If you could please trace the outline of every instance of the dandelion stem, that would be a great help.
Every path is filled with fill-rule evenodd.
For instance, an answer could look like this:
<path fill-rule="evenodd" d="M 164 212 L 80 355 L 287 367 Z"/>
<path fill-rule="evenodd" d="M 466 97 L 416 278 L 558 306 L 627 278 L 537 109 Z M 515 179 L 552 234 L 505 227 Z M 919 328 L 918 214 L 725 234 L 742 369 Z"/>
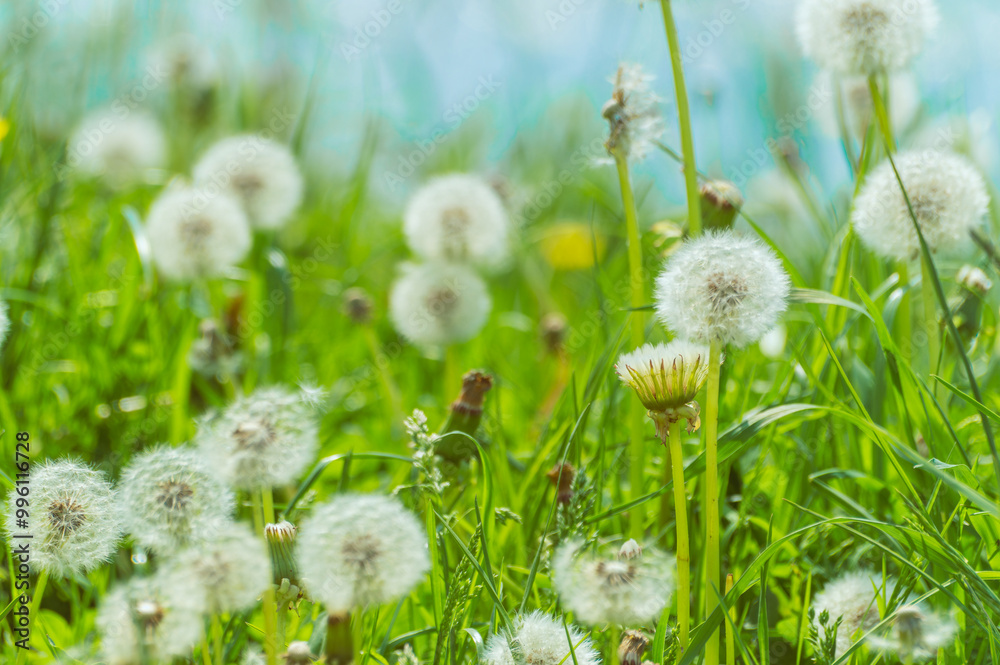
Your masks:
<path fill-rule="evenodd" d="M 630 180 L 627 160 L 622 151 L 613 151 L 615 159 L 625 215 L 628 245 L 629 278 L 632 312 L 630 313 L 631 345 L 635 349 L 642 345 L 644 337 L 644 328 L 641 314 L 638 310 L 644 303 L 644 289 L 642 271 L 641 241 L 635 202 Z M 644 425 L 644 415 L 641 403 L 636 400 L 630 400 L 629 422 L 630 428 L 630 486 L 632 498 L 637 499 L 643 495 L 644 447 L 643 437 Z M 646 511 L 645 504 L 639 504 L 633 507 L 630 526 L 630 536 L 638 540 L 642 539 Z"/>
<path fill-rule="evenodd" d="M 718 604 L 717 591 L 720 585 L 720 521 L 717 435 L 720 385 L 720 372 L 721 342 L 714 340 L 710 344 L 709 365 L 706 393 L 706 414 L 705 423 L 706 445 L 705 513 L 706 517 L 706 567 L 705 618 L 709 616 Z M 719 665 L 719 635 L 717 627 L 706 644 L 704 665 Z"/>
<path fill-rule="evenodd" d="M 735 652 L 735 633 L 733 628 L 736 624 L 736 610 L 735 605 L 731 605 L 728 609 L 729 615 L 729 623 L 726 629 L 726 665 L 736 665 Z M 726 575 L 726 583 L 725 588 L 727 597 L 734 585 L 734 577 L 732 573 Z"/>
<path fill-rule="evenodd" d="M 671 0 L 661 0 L 665 29 L 671 60 L 679 124 L 688 209 L 688 227 L 691 237 L 701 234 L 701 216 L 695 157 L 689 105 L 684 76 L 679 43 L 676 26 L 672 13 Z"/>
<path fill-rule="evenodd" d="M 217 614 L 213 614 L 211 618 L 211 631 L 213 640 L 214 658 L 215 665 L 224 665 L 223 646 L 223 632 L 220 620 Z"/>
<path fill-rule="evenodd" d="M 277 619 L 278 611 L 274 586 L 269 586 L 263 597 L 263 613 L 265 636 L 264 643 L 267 660 L 267 665 L 277 665 L 278 640 L 284 641 L 284 635 L 279 633 L 277 629 L 278 620 Z M 272 491 L 269 486 L 260 490 L 261 503 L 260 518 L 264 525 L 274 522 L 275 517 L 274 512 Z M 261 534 L 264 530 L 264 526 L 261 526 Z"/>
<path fill-rule="evenodd" d="M 364 665 L 366 653 L 363 648 L 364 644 L 364 620 L 363 610 L 359 609 L 356 613 L 351 624 L 353 646 L 355 653 L 354 665 Z"/>
<path fill-rule="evenodd" d="M 363 326 L 366 340 L 371 354 L 371 359 L 378 371 L 380 381 L 388 403 L 388 409 L 394 429 L 401 427 L 405 417 L 402 408 L 402 403 L 398 387 L 395 383 L 389 370 L 389 364 L 380 362 L 380 347 L 374 328 L 370 325 Z"/>
<path fill-rule="evenodd" d="M 928 341 L 928 374 L 932 375 L 937 373 L 940 356 L 940 337 L 937 319 L 936 302 L 935 294 L 931 285 L 933 279 L 927 257 L 921 257 L 921 263 L 922 277 L 921 288 L 923 303 L 923 323 Z M 931 393 L 936 397 L 938 382 L 932 382 Z"/>
<path fill-rule="evenodd" d="M 29 620 L 32 630 L 36 627 L 41 601 L 46 588 L 49 575 L 48 571 L 43 569 L 39 574 L 37 579 L 35 588 L 29 606 Z M 23 649 L 18 649 L 17 664 L 23 662 L 21 655 L 27 651 Z"/>
<path fill-rule="evenodd" d="M 687 649 L 690 623 L 690 553 L 683 457 L 681 446 L 681 421 L 678 419 L 670 424 L 668 437 L 671 462 L 676 521 L 676 555 L 678 575 L 677 606 L 677 615 L 680 645 L 682 652 Z"/>

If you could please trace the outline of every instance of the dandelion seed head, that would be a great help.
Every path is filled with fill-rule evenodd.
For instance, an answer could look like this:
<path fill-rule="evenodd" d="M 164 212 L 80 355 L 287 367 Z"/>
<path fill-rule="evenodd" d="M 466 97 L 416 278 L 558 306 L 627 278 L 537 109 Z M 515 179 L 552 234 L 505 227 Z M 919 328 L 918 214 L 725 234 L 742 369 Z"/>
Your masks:
<path fill-rule="evenodd" d="M 975 266 L 969 265 L 963 265 L 956 274 L 956 281 L 962 286 L 972 292 L 981 296 L 986 294 L 992 286 L 992 282 L 983 270 Z"/>
<path fill-rule="evenodd" d="M 756 341 L 777 324 L 780 316 L 785 309 L 790 287 L 788 276 L 773 251 L 758 240 L 727 231 L 708 233 L 686 242 L 668 260 L 656 280 L 656 312 L 661 322 L 680 337 L 705 345 L 713 341 L 741 347 Z"/>
<path fill-rule="evenodd" d="M 490 271 L 505 267 L 510 257 L 511 222 L 503 203 L 493 187 L 480 177 L 469 174 L 453 173 L 432 179 L 415 193 L 409 201 L 404 216 L 404 232 L 411 250 L 424 260 L 466 263 Z"/>
<path fill-rule="evenodd" d="M 385 603 L 404 595 L 421 580 L 429 567 L 426 537 L 418 520 L 395 498 L 373 495 L 341 495 L 318 507 L 301 524 L 297 546 L 301 571 L 311 594 L 323 602 L 329 612 L 337 613 Z"/>
<path fill-rule="evenodd" d="M 217 276 L 243 259 L 250 248 L 251 238 L 246 218 L 236 201 L 225 194 L 209 192 L 185 186 L 172 186 L 159 195 L 150 208 L 146 227 L 153 259 L 164 275 L 170 279 L 185 280 Z"/>
<path fill-rule="evenodd" d="M 576 659 L 577 665 L 599 665 L 600 657 L 590 640 L 580 629 L 571 624 L 565 625 L 551 616 L 540 611 L 535 611 L 529 614 L 516 616 L 509 630 L 492 635 L 488 641 L 481 660 L 482 665 L 564 665 Z"/>
<path fill-rule="evenodd" d="M 901 661 L 906 662 L 914 661 L 918 662 L 930 660 L 936 657 L 938 649 L 945 648 L 954 641 L 957 625 L 951 617 L 935 613 L 922 604 L 909 604 L 898 608 L 893 614 L 891 630 L 887 636 L 872 635 L 867 640 L 872 646 L 895 652 Z"/>
<path fill-rule="evenodd" d="M 799 5 L 797 16 L 797 34 L 804 53 L 823 67 L 841 74 L 873 74 L 893 71 L 906 67 L 919 53 L 938 20 L 937 10 L 932 0 L 806 0 Z"/>
<path fill-rule="evenodd" d="M 178 33 L 163 41 L 150 50 L 148 55 L 149 65 L 154 71 L 163 73 L 165 77 L 175 85 L 197 91 L 201 91 L 212 87 L 218 82 L 219 70 L 217 59 L 211 49 L 194 35 L 187 33 Z"/>
<path fill-rule="evenodd" d="M 658 615 L 666 605 L 674 589 L 673 563 L 665 554 L 653 548 L 644 548 L 641 554 L 630 559 L 595 555 L 580 551 L 580 541 L 570 541 L 557 548 L 552 564 L 553 582 L 563 604 L 573 612 L 578 620 L 591 625 L 607 623 L 629 626 L 646 623 Z"/>
<path fill-rule="evenodd" d="M 273 386 L 258 389 L 249 395 L 239 398 L 223 411 L 211 413 L 200 421 L 196 444 L 207 463 L 233 488 L 252 491 L 292 484 L 314 459 L 318 446 L 317 410 L 308 393 Z"/>
<path fill-rule="evenodd" d="M 210 539 L 202 540 L 181 552 L 176 556 L 172 570 L 179 575 L 188 575 L 203 598 L 206 613 L 236 612 L 253 606 L 259 597 L 272 583 L 270 560 L 264 541 L 255 536 L 245 524 L 232 522 L 218 526 Z"/>
<path fill-rule="evenodd" d="M 844 574 L 828 583 L 814 599 L 815 623 L 817 630 L 822 631 L 818 623 L 818 618 L 824 611 L 828 612 L 831 626 L 841 617 L 842 621 L 837 633 L 836 644 L 836 654 L 842 654 L 850 648 L 859 629 L 864 632 L 874 627 L 880 619 L 875 589 L 882 589 L 882 577 L 879 573 L 860 571 Z M 886 594 L 890 596 L 896 580 L 890 578 L 886 584 Z"/>
<path fill-rule="evenodd" d="M 647 344 L 619 357 L 615 369 L 621 381 L 634 390 L 645 408 L 651 411 L 663 412 L 684 406 L 694 399 L 708 375 L 709 349 L 702 345 L 682 340 L 675 340 L 666 344 Z"/>
<path fill-rule="evenodd" d="M 415 343 L 427 345 L 444 345 L 465 341 L 477 335 L 486 323 L 491 307 L 491 300 L 485 284 L 479 276 L 468 267 L 452 263 L 427 263 L 418 265 L 408 264 L 403 266 L 402 273 L 393 286 L 390 298 L 390 314 L 396 328 L 401 334 Z"/>
<path fill-rule="evenodd" d="M 632 161 L 641 161 L 655 147 L 655 143 L 663 134 L 665 126 L 659 111 L 660 98 L 653 93 L 650 84 L 654 77 L 637 64 L 624 63 L 620 65 L 616 74 L 608 80 L 613 83 L 612 98 L 602 107 L 602 115 L 609 124 L 609 136 L 605 144 L 610 154 L 620 153 Z"/>
<path fill-rule="evenodd" d="M 44 570 L 57 577 L 84 573 L 108 561 L 116 550 L 121 534 L 121 523 L 116 509 L 114 491 L 104 475 L 75 460 L 48 460 L 32 469 L 29 527 L 18 526 L 16 489 L 9 494 L 7 503 L 6 530 L 10 537 L 20 534 L 31 534 L 32 567 L 36 570 Z"/>
<path fill-rule="evenodd" d="M 290 150 L 285 145 L 258 135 L 240 135 L 224 139 L 211 147 L 194 167 L 193 175 L 196 184 L 223 188 L 241 203 L 252 226 L 258 229 L 277 229 L 284 225 L 300 205 L 303 196 L 304 182 L 298 166 Z"/>
<path fill-rule="evenodd" d="M 114 189 L 121 189 L 142 179 L 150 170 L 163 168 L 166 163 L 167 145 L 163 131 L 157 120 L 150 114 L 136 110 L 123 113 L 116 109 L 100 109 L 86 116 L 75 130 L 69 141 L 67 163 L 83 176 L 99 178 Z"/>
<path fill-rule="evenodd" d="M 953 253 L 967 244 L 970 232 L 981 224 L 989 206 L 990 199 L 982 176 L 964 157 L 951 153 L 929 150 L 901 152 L 894 161 L 929 249 L 936 252 Z M 852 219 L 854 227 L 864 244 L 880 256 L 900 260 L 913 260 L 920 256 L 920 245 L 907 204 L 891 164 L 886 162 L 875 169 L 866 179 L 856 199 Z"/>
<path fill-rule="evenodd" d="M 162 554 L 174 553 L 188 544 L 213 535 L 215 530 L 230 518 L 234 507 L 234 498 L 232 492 L 205 463 L 198 451 L 186 446 L 179 447 L 161 446 L 135 456 L 124 471 L 120 482 L 119 505 L 126 529 L 139 544 Z"/>
<path fill-rule="evenodd" d="M 190 650 L 201 638 L 203 629 L 201 595 L 186 576 L 172 572 L 161 571 L 150 577 L 137 577 L 111 590 L 102 601 L 96 617 L 96 624 L 101 636 L 101 652 L 109 665 L 140 665 L 144 649 L 149 662 L 167 661 L 190 654 Z"/>

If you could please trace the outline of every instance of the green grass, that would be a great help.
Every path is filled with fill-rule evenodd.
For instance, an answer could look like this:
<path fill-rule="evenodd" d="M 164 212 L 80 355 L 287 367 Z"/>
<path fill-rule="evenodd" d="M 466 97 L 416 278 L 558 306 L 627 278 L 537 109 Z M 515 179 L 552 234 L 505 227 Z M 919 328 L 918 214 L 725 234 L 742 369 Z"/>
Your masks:
<path fill-rule="evenodd" d="M 150 263 L 141 221 L 159 185 L 113 194 L 98 184 L 57 177 L 65 140 L 41 134 L 15 69 L 3 71 L 0 87 L 11 129 L 0 145 L 0 208 L 3 217 L 2 290 L 14 323 L 0 360 L 0 416 L 5 434 L 4 490 L 11 485 L 14 431 L 30 432 L 33 459 L 74 455 L 116 477 L 134 453 L 159 442 L 189 440 L 196 416 L 258 386 L 276 383 L 321 385 L 330 391 L 317 465 L 300 486 L 277 491 L 275 509 L 293 520 L 321 498 L 343 491 L 399 493 L 434 534 L 432 576 L 396 605 L 366 610 L 362 632 L 369 663 L 394 663 L 404 644 L 433 665 L 472 662 L 487 636 L 520 612 L 536 609 L 562 614 L 547 568 L 554 543 L 573 534 L 613 543 L 636 532 L 629 517 L 640 512 L 645 543 L 673 551 L 672 484 L 665 484 L 664 451 L 650 420 L 643 423 L 644 467 L 631 470 L 629 414 L 634 398 L 615 378 L 610 365 L 625 347 L 631 307 L 625 215 L 612 169 L 579 169 L 555 200 L 520 229 L 515 266 L 490 281 L 494 312 L 481 336 L 455 348 L 453 365 L 400 340 L 384 313 L 396 265 L 409 257 L 399 227 L 400 210 L 373 193 L 373 156 L 387 149 L 379 122 L 371 121 L 351 172 L 332 177 L 320 169 L 309 170 L 307 201 L 289 229 L 258 239 L 238 278 L 191 285 L 164 283 Z M 840 572 L 867 567 L 900 576 L 903 591 L 957 617 L 959 633 L 939 664 L 993 663 L 999 660 L 1000 469 L 990 430 L 1000 425 L 995 291 L 987 294 L 976 329 L 950 323 L 941 330 L 943 362 L 931 377 L 924 347 L 897 334 L 923 324 L 918 270 L 902 284 L 894 266 L 872 257 L 845 226 L 853 184 L 831 200 L 810 201 L 824 219 L 742 219 L 740 230 L 762 233 L 783 258 L 797 288 L 785 320 L 787 340 L 780 357 L 765 357 L 756 346 L 728 354 L 722 371 L 719 413 L 719 476 L 722 487 L 722 573 L 736 580 L 713 614 L 704 618 L 703 432 L 683 437 L 692 549 L 692 648 L 678 656 L 673 623 L 647 626 L 655 652 L 695 664 L 713 630 L 732 631 L 735 653 L 746 663 L 811 663 L 807 614 L 811 597 Z M 145 570 L 125 543 L 114 561 L 81 579 L 49 579 L 28 661 L 93 662 L 95 606 L 110 586 Z M 449 485 L 438 495 L 428 491 L 384 379 L 397 388 L 403 412 L 423 409 L 433 432 L 444 422 L 461 373 L 476 367 L 495 378 L 478 435 L 480 459 L 441 466 Z M 602 131 L 597 117 L 570 124 L 563 134 L 547 128 L 522 134 L 499 163 L 480 166 L 477 127 L 464 126 L 407 185 L 412 186 L 431 173 L 479 166 L 504 174 L 524 193 L 574 163 L 574 153 Z M 224 89 L 217 114 L 204 127 L 184 126 L 186 152 L 173 156 L 178 173 L 220 135 L 263 128 L 275 107 L 308 108 L 301 95 L 266 101 L 249 90 Z M 185 359 L 200 319 L 230 315 L 246 362 L 237 381 L 221 383 L 191 374 Z M 576 220 L 606 242 L 606 255 L 587 270 L 559 271 L 547 262 L 538 243 L 551 223 Z M 682 219 L 681 203 L 659 201 L 643 177 L 633 175 L 646 273 L 653 276 L 672 241 L 651 228 L 664 217 Z M 260 642 L 260 608 L 246 616 L 222 617 L 227 662 L 236 662 L 246 641 Z M 322 607 L 305 601 L 284 639 L 307 640 L 317 653 L 326 629 Z M 0 661 L 13 663 L 11 561 L 5 549 L 0 599 Z M 816 225 L 827 241 L 825 253 L 791 261 L 783 251 L 803 224 Z M 356 285 L 375 297 L 372 328 L 355 324 L 341 311 L 341 295 Z M 558 509 L 547 471 L 565 460 L 580 473 L 573 504 Z M 561 312 L 570 323 L 560 352 L 549 352 L 537 324 L 549 312 Z M 955 306 L 957 263 L 935 260 L 935 300 Z M 886 154 L 879 131 L 871 130 L 858 179 Z M 592 637 L 610 661 L 614 631 L 598 628 Z M 309 141 L 310 123 L 289 126 L 281 138 Z M 885 662 L 861 646 L 841 662 Z M 665 340 L 665 330 L 645 315 L 645 339 Z M 969 259 L 997 277 L 995 265 L 979 252 Z M 169 99 L 159 98 L 152 107 L 169 119 Z M 638 502 L 631 489 L 635 477 L 647 488 Z M 241 516 L 250 520 L 250 497 L 242 497 Z"/>

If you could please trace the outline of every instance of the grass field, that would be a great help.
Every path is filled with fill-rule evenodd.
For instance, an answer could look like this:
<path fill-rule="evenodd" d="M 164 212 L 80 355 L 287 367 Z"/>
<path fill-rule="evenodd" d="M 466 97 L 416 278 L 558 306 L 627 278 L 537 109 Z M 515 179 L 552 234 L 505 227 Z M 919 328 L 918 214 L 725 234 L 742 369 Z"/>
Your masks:
<path fill-rule="evenodd" d="M 245 551 L 262 551 L 264 523 L 312 524 L 301 532 L 317 553 L 333 551 L 368 528 L 379 545 L 344 566 L 293 561 L 243 571 L 234 543 L 225 572 L 198 573 L 231 526 L 207 521 L 176 550 L 145 546 L 125 527 L 106 537 L 107 558 L 81 548 L 63 568 L 31 569 L 31 602 L 22 604 L 16 531 L 7 526 L 0 590 L 0 663 L 300 663 L 315 660 L 393 665 L 606 663 L 888 663 L 924 660 L 953 665 L 999 663 L 1000 460 L 994 439 L 1000 416 L 997 334 L 998 211 L 992 183 L 988 210 L 945 251 L 934 225 L 975 205 L 955 198 L 969 179 L 909 192 L 906 171 L 893 175 L 908 148 L 925 146 L 930 117 L 897 118 L 895 79 L 875 70 L 849 90 L 837 83 L 831 103 L 852 181 L 844 187 L 819 186 L 791 134 L 764 147 L 775 165 L 732 221 L 734 232 L 770 248 L 791 287 L 776 327 L 736 345 L 712 339 L 724 361 L 697 392 L 700 428 L 672 428 L 682 460 L 670 459 L 666 438 L 614 368 L 620 354 L 675 337 L 655 311 L 662 294 L 655 281 L 683 245 L 731 222 L 699 188 L 721 174 L 696 168 L 715 156 L 699 154 L 669 76 L 653 82 L 670 140 L 656 136 L 644 161 L 666 165 L 682 198 L 665 201 L 630 153 L 646 137 L 628 85 L 612 113 L 586 110 L 521 133 L 498 161 L 483 163 L 483 124 L 466 122 L 400 185 L 410 194 L 439 173 L 478 173 L 496 190 L 510 228 L 509 259 L 481 276 L 489 293 L 488 319 L 462 342 L 422 344 L 403 333 L 390 296 L 407 263 L 425 263 L 403 231 L 405 207 L 384 196 L 384 162 L 395 154 L 377 117 L 365 123 L 354 160 L 334 176 L 301 160 L 305 195 L 273 229 L 251 219 L 244 250 L 230 263 L 207 250 L 198 275 L 170 279 L 162 253 L 198 253 L 151 233 L 150 208 L 223 137 L 253 133 L 275 140 L 298 157 L 311 140 L 313 87 L 241 84 L 220 75 L 193 81 L 190 67 L 147 88 L 135 83 L 104 99 L 115 115 L 91 137 L 73 131 L 108 82 L 81 78 L 65 123 L 51 120 L 29 84 L 46 53 L 8 41 L 0 74 L 0 246 L 2 290 L 11 322 L 0 360 L 6 512 L 16 511 L 18 472 L 36 475 L 46 459 L 75 459 L 100 473 L 121 495 L 130 461 L 159 445 L 194 444 L 215 495 L 255 537 Z M 265 398 L 287 442 L 275 440 L 260 483 L 227 469 L 256 445 L 219 453 L 213 427 L 244 398 L 274 385 L 302 398 Z M 638 594 L 678 583 L 678 496 L 685 496 L 690 553 L 690 603 L 676 593 L 628 623 L 591 618 L 580 608 L 620 592 L 607 567 L 628 564 L 623 580 Z M 906 206 L 901 214 L 876 206 L 876 226 L 895 214 L 906 223 L 889 248 L 912 236 L 917 251 L 898 259 L 859 236 L 855 204 L 878 173 Z M 153 619 L 134 608 L 109 624 L 98 617 L 116 590 L 174 570 L 176 589 L 204 602 L 169 606 L 169 589 Z M 840 630 L 840 648 L 810 613 L 818 594 L 849 572 L 869 575 Z M 146 165 L 128 147 L 157 152 L 140 128 L 92 174 L 89 155 L 128 123 L 148 113 L 167 129 L 162 158 Z M 535 649 L 523 634 L 502 658 L 490 636 L 518 629 L 536 609 L 551 616 L 569 639 Z M 612 555 L 567 588 L 558 581 L 573 564 L 558 554 L 573 545 Z M 30 484 L 28 533 L 58 519 L 46 487 Z M 173 654 L 156 640 L 187 612 L 197 628 L 190 645 Z M 479 418 L 473 389 L 456 411 L 464 375 L 474 369 L 491 378 Z M 351 495 L 397 496 L 411 518 L 378 504 L 351 512 Z M 245 602 L 227 605 L 222 587 L 264 576 Z M 934 148 L 974 157 L 976 146 L 949 134 Z M 67 542 L 102 518 L 89 513 L 61 529 Z M 646 649 L 618 652 L 627 629 L 643 631 Z M 30 471 L 17 467 L 15 444 L 30 441 Z M 631 538 L 644 547 L 637 564 L 617 552 Z M 110 41 L 90 52 L 95 62 L 115 60 Z M 342 608 L 327 600 L 345 585 L 355 594 Z M 127 656 L 108 652 L 122 637 L 135 634 Z M 678 628 L 680 605 L 690 616 L 690 632 Z M 572 600 L 589 583 L 597 600 Z M 676 493 L 673 480 L 683 467 L 684 492 Z M 30 622 L 30 649 L 17 648 Z M 264 181 L 285 167 L 268 163 Z M 643 14 L 660 21 L 655 2 Z M 418 525 L 418 547 L 405 538 Z"/>

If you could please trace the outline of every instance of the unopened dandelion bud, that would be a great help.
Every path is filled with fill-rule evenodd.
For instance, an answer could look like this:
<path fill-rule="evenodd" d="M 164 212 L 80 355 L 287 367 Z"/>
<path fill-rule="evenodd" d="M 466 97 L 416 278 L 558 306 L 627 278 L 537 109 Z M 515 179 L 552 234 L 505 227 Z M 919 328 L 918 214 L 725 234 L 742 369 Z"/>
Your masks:
<path fill-rule="evenodd" d="M 556 354 L 562 351 L 565 338 L 568 328 L 568 324 L 566 318 L 561 314 L 557 312 L 550 312 L 543 317 L 540 323 L 539 328 L 540 335 L 547 351 L 552 354 Z"/>
<path fill-rule="evenodd" d="M 274 583 L 280 587 L 285 579 L 292 586 L 300 587 L 299 576 L 297 569 L 294 552 L 295 541 L 297 530 L 294 525 L 286 521 L 275 524 L 271 523 L 266 525 L 264 533 L 270 556 Z"/>
<path fill-rule="evenodd" d="M 475 446 L 467 437 L 461 435 L 447 436 L 451 433 L 459 432 L 469 436 L 474 436 L 482 420 L 485 395 L 493 386 L 492 376 L 476 370 L 464 374 L 460 396 L 451 404 L 449 417 L 441 431 L 441 435 L 435 443 L 435 453 L 450 461 L 457 462 L 468 459 L 475 451 Z"/>
<path fill-rule="evenodd" d="M 557 502 L 564 505 L 570 504 L 573 496 L 573 492 L 572 488 L 576 473 L 575 468 L 569 464 L 560 464 L 555 466 L 547 472 L 546 476 L 557 489 Z"/>
<path fill-rule="evenodd" d="M 361 325 L 365 325 L 371 322 L 373 305 L 370 297 L 366 291 L 359 287 L 353 287 L 346 290 L 343 295 L 343 312 L 355 323 Z"/>
<path fill-rule="evenodd" d="M 620 548 L 618 555 L 619 560 L 628 561 L 642 557 L 643 547 L 634 539 L 628 539 Z"/>
<path fill-rule="evenodd" d="M 737 187 L 728 181 L 718 180 L 712 180 L 703 184 L 700 189 L 702 220 L 703 228 L 713 230 L 731 228 L 744 201 L 742 195 Z"/>
<path fill-rule="evenodd" d="M 286 653 L 282 656 L 286 665 L 307 665 L 317 659 L 312 653 L 308 643 L 304 641 L 294 641 L 289 644 Z"/>
<path fill-rule="evenodd" d="M 618 650 L 618 657 L 621 665 L 641 665 L 643 656 L 649 644 L 649 640 L 641 631 L 635 630 L 626 630 L 623 634 Z"/>

